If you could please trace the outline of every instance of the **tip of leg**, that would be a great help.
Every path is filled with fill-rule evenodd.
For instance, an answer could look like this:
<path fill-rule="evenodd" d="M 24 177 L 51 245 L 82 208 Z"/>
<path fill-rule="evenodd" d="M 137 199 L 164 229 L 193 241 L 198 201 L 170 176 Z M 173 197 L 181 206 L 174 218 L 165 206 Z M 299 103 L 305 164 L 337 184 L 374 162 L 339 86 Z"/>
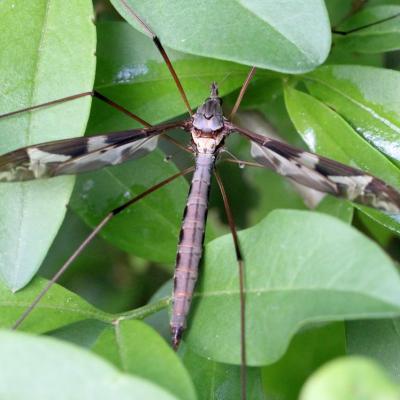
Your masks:
<path fill-rule="evenodd" d="M 177 351 L 182 337 L 183 332 L 183 328 L 181 327 L 173 327 L 171 328 L 172 340 L 172 346 L 175 351 Z"/>

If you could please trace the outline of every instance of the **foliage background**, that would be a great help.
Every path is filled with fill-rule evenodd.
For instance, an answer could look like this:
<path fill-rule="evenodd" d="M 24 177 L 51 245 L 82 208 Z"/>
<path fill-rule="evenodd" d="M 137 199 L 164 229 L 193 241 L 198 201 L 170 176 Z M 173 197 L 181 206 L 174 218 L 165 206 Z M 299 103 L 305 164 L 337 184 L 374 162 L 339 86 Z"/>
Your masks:
<path fill-rule="evenodd" d="M 28 333 L 44 333 L 44 339 L 3 332 L 0 348 L 3 366 L 0 381 L 0 393 L 18 398 L 43 398 L 63 394 L 67 399 L 91 390 L 93 397 L 145 398 L 239 398 L 238 285 L 234 258 L 222 205 L 217 186 L 212 189 L 205 261 L 184 346 L 176 357 L 159 334 L 138 320 L 144 319 L 168 341 L 167 302 L 181 216 L 188 188 L 188 181 L 182 178 L 115 219 L 89 246 L 21 328 Z M 248 297 L 249 398 L 288 399 L 334 399 L 399 398 L 399 354 L 398 317 L 400 310 L 400 281 L 396 269 L 399 258 L 399 220 L 327 196 L 315 207 L 318 195 L 299 188 L 271 172 L 221 163 L 220 168 L 239 229 L 251 228 L 241 233 L 242 245 L 246 256 Z M 269 70 L 260 68 L 245 98 L 236 123 L 278 137 L 293 144 L 365 169 L 400 189 L 398 141 L 400 121 L 399 18 L 345 37 L 334 34 L 332 48 L 320 13 L 315 12 L 315 26 L 295 21 L 294 34 L 314 32 L 312 41 L 322 59 L 296 66 L 299 54 L 287 50 L 289 58 L 271 60 L 268 53 L 279 52 L 275 42 L 254 41 L 255 53 Z M 77 1 L 58 15 L 27 12 L 16 20 L 9 11 L 24 2 L 3 1 L 0 17 L 7 29 L 0 42 L 3 77 L 0 81 L 1 113 L 15 110 L 17 104 L 32 104 L 90 89 L 94 78 L 96 89 L 153 123 L 181 117 L 185 110 L 167 71 L 151 42 L 128 25 L 107 1 L 94 1 L 97 37 L 95 78 L 94 73 L 94 33 L 87 2 Z M 133 163 L 78 177 L 64 218 L 64 209 L 74 181 L 68 178 L 58 183 L 3 185 L 1 195 L 1 268 L 4 284 L 0 290 L 1 326 L 8 329 L 47 281 L 38 277 L 25 287 L 40 266 L 39 275 L 49 279 L 106 212 L 190 163 L 192 159 L 160 140 L 160 150 Z M 4 152 L 26 144 L 72 136 L 132 128 L 136 123 L 96 100 L 85 99 L 79 103 L 60 107 L 56 117 L 53 109 L 1 123 L 1 145 Z M 227 40 L 232 56 L 221 55 L 218 48 L 207 58 L 199 57 L 218 36 L 211 30 L 187 42 L 194 44 L 186 52 L 168 51 L 194 107 L 208 95 L 207 88 L 212 79 L 219 82 L 227 111 L 231 108 L 247 72 L 245 46 Z M 10 46 L 29 18 L 44 16 L 55 23 L 50 29 L 60 29 L 54 43 L 41 43 L 53 56 L 33 78 L 18 76 L 24 59 L 36 59 L 24 46 Z M 331 26 L 348 30 L 400 12 L 399 1 L 354 2 L 326 0 Z M 139 10 L 150 22 L 165 44 L 180 46 L 177 24 L 166 15 L 178 2 L 153 17 Z M 22 230 L 15 216 L 22 190 L 33 201 L 32 212 Z M 249 159 L 249 143 L 235 136 L 229 140 L 229 151 L 242 159 Z M 60 48 L 62 32 L 75 32 L 75 43 Z M 278 21 L 298 15 L 282 9 Z M 330 52 L 324 66 L 311 73 L 322 61 L 324 52 Z M 22 87 L 33 88 L 31 97 L 18 90 Z M 352 5 L 363 5 L 348 19 Z M 83 347 L 104 359 L 96 358 L 78 348 Z M 307 212 L 311 204 L 319 213 Z M 218 5 L 210 6 L 218 17 Z M 164 161 L 165 155 L 172 155 L 172 161 Z M 240 22 L 239 14 L 229 20 Z M 15 135 L 24 130 L 21 141 Z M 130 319 L 114 321 L 122 315 Z M 182 31 L 190 29 L 182 23 Z"/>

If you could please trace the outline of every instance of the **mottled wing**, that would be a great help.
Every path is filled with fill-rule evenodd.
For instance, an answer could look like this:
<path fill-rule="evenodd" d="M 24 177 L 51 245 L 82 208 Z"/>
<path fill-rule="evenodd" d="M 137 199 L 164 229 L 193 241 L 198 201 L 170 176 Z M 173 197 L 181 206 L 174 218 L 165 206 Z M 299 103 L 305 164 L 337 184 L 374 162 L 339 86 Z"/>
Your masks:
<path fill-rule="evenodd" d="M 336 161 L 302 150 L 265 136 L 254 133 L 242 128 L 234 127 L 232 128 L 252 140 L 252 155 L 256 161 L 280 174 L 308 187 L 340 197 L 390 213 L 400 213 L 400 193 L 395 189 L 379 179 L 361 170 L 347 166 Z"/>
<path fill-rule="evenodd" d="M 7 182 L 46 178 L 68 174 L 75 174 L 89 171 L 112 165 L 143 156 L 153 150 L 157 144 L 157 136 L 162 132 L 179 126 L 179 122 L 150 128 L 116 132 L 109 134 L 60 140 L 22 148 L 0 156 L 0 181 Z"/>

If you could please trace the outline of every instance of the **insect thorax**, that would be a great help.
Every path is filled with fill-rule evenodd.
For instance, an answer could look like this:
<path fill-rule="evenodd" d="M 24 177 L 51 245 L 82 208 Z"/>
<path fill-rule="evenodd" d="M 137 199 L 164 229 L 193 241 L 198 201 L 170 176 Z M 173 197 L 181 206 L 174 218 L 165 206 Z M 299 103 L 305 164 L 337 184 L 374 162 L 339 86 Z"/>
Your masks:
<path fill-rule="evenodd" d="M 226 133 L 224 129 L 224 118 L 221 104 L 222 100 L 212 92 L 210 97 L 199 107 L 193 117 L 191 134 L 192 132 L 192 139 L 199 153 L 214 153 L 219 146 L 221 145 Z"/>

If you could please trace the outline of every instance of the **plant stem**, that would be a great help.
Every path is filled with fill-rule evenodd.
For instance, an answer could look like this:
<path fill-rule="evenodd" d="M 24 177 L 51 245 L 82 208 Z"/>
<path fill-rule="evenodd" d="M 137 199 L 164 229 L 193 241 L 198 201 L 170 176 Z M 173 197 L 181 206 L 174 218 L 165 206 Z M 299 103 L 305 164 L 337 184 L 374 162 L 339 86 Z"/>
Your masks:
<path fill-rule="evenodd" d="M 156 302 L 144 306 L 122 314 L 114 320 L 114 323 L 117 323 L 123 320 L 136 319 L 140 320 L 161 310 L 169 306 L 171 300 L 170 296 L 162 298 Z"/>

